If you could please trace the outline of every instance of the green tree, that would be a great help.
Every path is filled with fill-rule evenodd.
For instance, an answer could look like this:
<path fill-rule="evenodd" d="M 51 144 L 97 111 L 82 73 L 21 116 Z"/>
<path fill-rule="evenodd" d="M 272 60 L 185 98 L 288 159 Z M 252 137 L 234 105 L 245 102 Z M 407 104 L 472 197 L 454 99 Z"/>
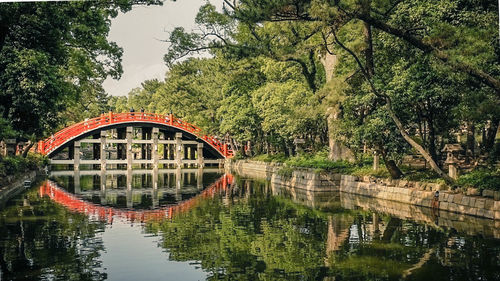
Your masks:
<path fill-rule="evenodd" d="M 4 3 L 0 7 L 0 113 L 3 118 L 9 121 L 21 137 L 34 141 L 55 130 L 62 116 L 73 119 L 82 118 L 68 113 L 59 115 L 68 104 L 72 111 L 78 108 L 85 114 L 89 114 L 93 109 L 88 106 L 86 100 L 92 99 L 100 102 L 105 99 L 101 84 L 107 76 L 118 78 L 122 72 L 121 65 L 122 50 L 113 42 L 109 42 L 107 38 L 112 18 L 117 16 L 119 12 L 129 11 L 134 4 L 161 4 L 157 0 L 134 1 L 123 0 L 111 2 L 87 1 L 68 2 Z"/>

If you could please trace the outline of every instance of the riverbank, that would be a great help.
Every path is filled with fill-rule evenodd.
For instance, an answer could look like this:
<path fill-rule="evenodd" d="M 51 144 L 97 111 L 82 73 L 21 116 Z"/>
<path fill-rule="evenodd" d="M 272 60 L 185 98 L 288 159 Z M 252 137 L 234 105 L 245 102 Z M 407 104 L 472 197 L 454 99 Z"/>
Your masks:
<path fill-rule="evenodd" d="M 311 191 L 337 190 L 343 193 L 353 194 L 412 205 L 431 208 L 435 192 L 439 190 L 439 203 L 435 209 L 445 211 L 496 220 L 500 220 L 500 196 L 494 192 L 487 192 L 481 196 L 474 192 L 464 194 L 458 191 L 446 190 L 444 184 L 415 182 L 403 180 L 377 179 L 369 177 L 359 177 L 335 173 L 319 172 L 312 169 L 295 169 L 291 170 L 278 163 L 271 163 L 256 161 L 238 160 L 231 163 L 232 168 L 239 174 L 243 176 L 256 177 L 269 180 L 274 184 L 303 189 Z"/>
<path fill-rule="evenodd" d="M 4 157 L 0 157 L 0 206 L 2 206 L 6 201 L 25 190 L 24 183 L 26 181 L 34 181 L 37 176 L 44 166 L 48 164 L 46 157 L 36 154 L 29 153 L 27 157 L 16 156 Z"/>
<path fill-rule="evenodd" d="M 23 175 L 16 177 L 16 179 L 10 182 L 10 183 L 0 187 L 0 208 L 3 208 L 4 205 L 7 201 L 23 191 L 30 186 L 24 186 L 24 182 L 27 181 L 33 182 L 36 178 L 38 172 L 33 170 L 28 172 Z"/>

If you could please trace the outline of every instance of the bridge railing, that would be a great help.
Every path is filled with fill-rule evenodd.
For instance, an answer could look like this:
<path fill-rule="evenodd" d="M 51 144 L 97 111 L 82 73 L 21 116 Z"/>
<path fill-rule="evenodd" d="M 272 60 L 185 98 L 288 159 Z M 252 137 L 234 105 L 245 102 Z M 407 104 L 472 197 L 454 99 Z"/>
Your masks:
<path fill-rule="evenodd" d="M 131 122 L 140 122 L 155 123 L 175 127 L 188 132 L 196 136 L 204 141 L 220 152 L 225 157 L 233 157 L 233 151 L 228 148 L 228 146 L 212 136 L 205 135 L 200 128 L 181 119 L 176 117 L 172 114 L 166 115 L 152 113 L 138 112 L 116 113 L 110 112 L 109 113 L 71 125 L 59 131 L 48 138 L 39 142 L 38 147 L 39 152 L 46 155 L 55 150 L 66 142 L 77 136 L 95 129 L 115 124 Z"/>

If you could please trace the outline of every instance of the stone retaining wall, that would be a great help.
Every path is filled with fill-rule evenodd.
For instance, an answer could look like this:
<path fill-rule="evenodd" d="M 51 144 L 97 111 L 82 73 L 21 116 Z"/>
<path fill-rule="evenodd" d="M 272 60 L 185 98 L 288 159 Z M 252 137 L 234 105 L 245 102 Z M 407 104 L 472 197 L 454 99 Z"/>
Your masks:
<path fill-rule="evenodd" d="M 32 181 L 36 178 L 37 172 L 35 171 L 30 171 L 18 179 L 14 181 L 7 185 L 0 188 L 0 208 L 3 208 L 4 204 L 10 199 L 18 194 L 24 190 L 25 190 L 24 183 L 27 180 Z"/>
<path fill-rule="evenodd" d="M 345 193 L 361 195 L 375 198 L 431 208 L 435 190 L 439 190 L 443 188 L 437 184 L 426 184 L 415 182 L 401 181 L 381 180 L 374 182 L 367 178 L 359 178 L 354 176 L 324 173 L 317 173 L 311 169 L 297 169 L 289 176 L 281 175 L 277 173 L 281 169 L 282 165 L 275 163 L 271 163 L 252 161 L 244 161 L 240 160 L 233 163 L 232 167 L 240 175 L 252 177 L 258 177 L 269 180 L 274 184 L 313 191 L 317 191 L 338 190 Z M 500 200 L 478 196 L 464 194 L 441 190 L 439 198 L 439 210 L 446 211 L 491 219 L 500 220 Z"/>
<path fill-rule="evenodd" d="M 410 188 L 390 186 L 377 183 L 372 183 L 360 181 L 356 176 L 342 175 L 340 187 L 340 191 L 343 192 L 388 200 L 425 207 L 432 207 L 432 203 L 434 195 L 434 191 L 425 191 L 414 188 Z M 454 193 L 446 191 L 441 191 L 439 198 L 439 205 L 438 209 L 452 212 L 465 214 L 474 216 L 500 220 L 500 201 L 495 201 L 494 199 L 477 196 L 470 196 L 459 193 Z"/>
<path fill-rule="evenodd" d="M 239 175 L 269 180 L 272 184 L 276 184 L 288 187 L 292 187 L 315 191 L 320 191 L 339 190 L 341 175 L 339 174 L 316 173 L 313 169 L 298 169 L 293 171 L 291 175 L 281 175 L 277 172 L 284 166 L 278 163 L 271 163 L 256 161 L 244 161 L 240 160 L 231 164 L 232 169 L 236 171 Z"/>
<path fill-rule="evenodd" d="M 404 219 L 410 219 L 419 222 L 423 222 L 434 227 L 439 227 L 452 228 L 462 233 L 473 235 L 482 235 L 486 237 L 491 237 L 500 238 L 500 220 L 493 221 L 489 219 L 473 217 L 468 215 L 436 210 L 415 205 L 369 197 L 361 196 L 343 192 L 340 195 L 341 206 L 345 209 L 363 209 L 388 214 L 393 217 Z"/>

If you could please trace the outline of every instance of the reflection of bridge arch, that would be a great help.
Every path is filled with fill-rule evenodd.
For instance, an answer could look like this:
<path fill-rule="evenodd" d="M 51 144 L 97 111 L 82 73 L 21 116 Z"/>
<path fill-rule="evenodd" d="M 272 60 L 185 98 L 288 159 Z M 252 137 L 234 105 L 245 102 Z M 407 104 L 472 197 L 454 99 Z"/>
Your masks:
<path fill-rule="evenodd" d="M 227 145 L 215 138 L 204 134 L 201 129 L 193 125 L 173 116 L 173 114 L 167 115 L 163 115 L 151 113 L 139 113 L 135 112 L 121 113 L 110 113 L 72 125 L 61 130 L 50 137 L 38 143 L 38 151 L 43 154 L 47 155 L 51 158 L 62 149 L 75 142 L 94 134 L 98 134 L 100 131 L 119 128 L 143 126 L 170 130 L 184 134 L 184 136 L 199 143 L 206 144 L 211 153 L 218 158 L 227 158 L 233 156 L 233 152 L 229 149 Z M 158 144 L 158 140 L 152 140 L 151 145 Z M 124 141 L 115 141 L 115 143 L 128 143 Z M 93 143 L 100 143 L 97 140 Z M 146 142 L 139 142 L 145 145 Z M 172 144 L 180 144 L 173 142 L 172 140 Z"/>
<path fill-rule="evenodd" d="M 114 216 L 132 221 L 137 221 L 144 222 L 150 220 L 159 220 L 165 218 L 171 219 L 176 215 L 187 211 L 196 206 L 200 201 L 200 199 L 213 197 L 218 193 L 226 190 L 233 182 L 233 176 L 229 174 L 225 174 L 214 183 L 202 191 L 199 195 L 174 205 L 151 210 L 138 210 L 122 209 L 111 207 L 105 207 L 83 200 L 59 187 L 55 182 L 48 180 L 43 183 L 39 192 L 41 197 L 48 196 L 54 201 L 62 205 L 70 210 L 95 216 L 102 220 L 106 220 L 111 223 Z"/>

